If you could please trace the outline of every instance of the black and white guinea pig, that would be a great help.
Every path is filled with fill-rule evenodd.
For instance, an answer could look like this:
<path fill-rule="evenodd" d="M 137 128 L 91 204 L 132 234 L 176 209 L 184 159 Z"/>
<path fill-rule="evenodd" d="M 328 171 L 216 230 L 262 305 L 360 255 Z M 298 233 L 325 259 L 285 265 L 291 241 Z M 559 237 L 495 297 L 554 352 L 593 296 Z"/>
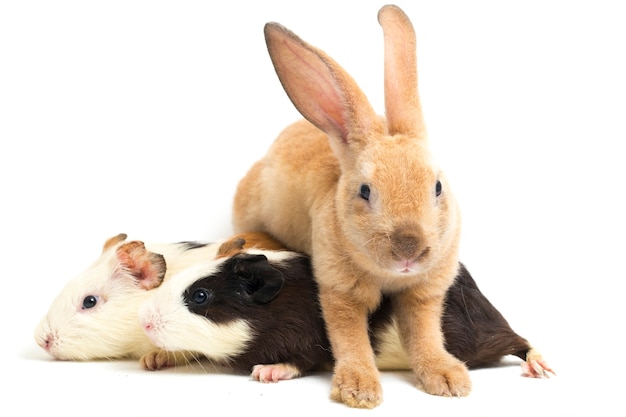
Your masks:
<path fill-rule="evenodd" d="M 35 342 L 54 358 L 61 360 L 83 360 L 125 358 L 138 358 L 155 348 L 137 321 L 137 310 L 148 294 L 171 276 L 197 262 L 215 257 L 222 242 L 208 243 L 190 242 L 145 244 L 137 240 L 127 241 L 127 234 L 120 234 L 107 240 L 104 245 L 100 257 L 85 270 L 67 283 L 50 305 L 47 313 L 37 325 L 34 334 Z M 257 241 L 254 234 L 244 234 L 247 244 L 254 245 Z"/>
<path fill-rule="evenodd" d="M 292 378 L 314 370 L 330 369 L 333 358 L 322 317 L 309 257 L 289 250 L 273 250 L 245 249 L 241 239 L 224 243 L 216 259 L 196 264 L 173 277 L 150 296 L 139 309 L 139 319 L 146 333 L 159 350 L 148 353 L 141 358 L 142 368 L 154 370 L 173 365 L 168 359 L 168 352 L 183 351 L 195 352 L 218 364 L 243 373 L 251 372 L 254 379 L 269 383 Z M 447 350 L 473 368 L 494 364 L 507 355 L 515 355 L 523 360 L 522 366 L 526 376 L 541 377 L 552 371 L 528 341 L 515 333 L 500 313 L 482 294 L 466 268 L 461 264 L 456 283 L 449 289 L 444 317 L 442 322 Z M 408 360 L 399 338 L 389 298 L 383 298 L 379 308 L 370 315 L 370 336 L 379 370 L 409 369 Z"/>

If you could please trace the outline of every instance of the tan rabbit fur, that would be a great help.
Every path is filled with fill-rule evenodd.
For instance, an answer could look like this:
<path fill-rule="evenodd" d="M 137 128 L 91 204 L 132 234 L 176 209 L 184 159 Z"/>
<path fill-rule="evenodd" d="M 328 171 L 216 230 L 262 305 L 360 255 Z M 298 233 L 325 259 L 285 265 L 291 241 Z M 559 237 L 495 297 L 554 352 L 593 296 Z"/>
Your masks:
<path fill-rule="evenodd" d="M 382 389 L 368 337 L 367 315 L 379 305 L 382 294 L 390 294 L 403 341 L 419 386 L 428 393 L 447 396 L 464 396 L 470 392 L 471 384 L 467 367 L 445 350 L 441 326 L 444 295 L 457 274 L 459 262 L 460 213 L 449 185 L 430 154 L 417 91 L 416 44 L 412 24 L 400 8 L 389 4 L 381 9 L 378 16 L 385 38 L 385 98 L 386 118 L 376 115 L 366 97 L 350 76 L 331 58 L 277 23 L 268 23 L 265 28 L 267 46 L 279 79 L 294 105 L 306 119 L 287 127 L 275 141 L 264 158 L 254 164 L 238 186 L 234 201 L 233 220 L 236 231 L 255 230 L 268 232 L 291 248 L 311 254 L 315 276 L 319 284 L 321 305 L 335 359 L 331 397 L 352 407 L 373 408 L 382 401 Z"/>

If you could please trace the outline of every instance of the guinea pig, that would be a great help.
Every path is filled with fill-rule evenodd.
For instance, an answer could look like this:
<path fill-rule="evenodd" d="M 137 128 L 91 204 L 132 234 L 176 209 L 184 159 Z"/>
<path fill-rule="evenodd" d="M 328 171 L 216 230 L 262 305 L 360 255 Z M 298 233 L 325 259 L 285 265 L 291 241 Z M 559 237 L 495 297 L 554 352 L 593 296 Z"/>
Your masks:
<path fill-rule="evenodd" d="M 172 351 L 190 351 L 237 372 L 251 372 L 253 379 L 268 382 L 290 379 L 315 370 L 331 369 L 333 358 L 320 308 L 317 284 L 313 278 L 310 258 L 303 254 L 287 250 L 262 250 L 244 247 L 244 242 L 240 239 L 223 243 L 215 259 L 196 264 L 173 277 L 152 293 L 139 309 L 139 320 L 153 344 L 161 348 L 143 356 L 140 361 L 144 369 L 155 370 L 174 365 L 168 358 Z M 444 316 L 442 321 L 447 350 L 471 368 L 495 364 L 507 355 L 515 355 L 523 360 L 524 375 L 535 377 L 547 376 L 547 372 L 553 372 L 529 342 L 514 332 L 504 318 L 480 291 L 467 269 L 461 264 L 459 275 L 448 292 Z M 369 334 L 379 370 L 410 369 L 407 355 L 400 340 L 396 322 L 392 312 L 392 298 L 384 297 L 380 305 L 369 317 Z"/>
<path fill-rule="evenodd" d="M 183 269 L 202 260 L 213 258 L 222 242 L 209 243 L 191 242 L 145 244 L 139 240 L 127 241 L 127 234 L 119 234 L 106 241 L 100 256 L 93 264 L 68 282 L 53 301 L 47 313 L 37 325 L 34 334 L 35 342 L 54 358 L 60 360 L 82 360 L 128 358 L 138 358 L 155 348 L 137 321 L 137 310 L 150 291 Z M 244 234 L 248 246 L 259 242 L 254 234 Z"/>
<path fill-rule="evenodd" d="M 195 351 L 215 363 L 242 372 L 249 372 L 255 365 L 270 364 L 284 367 L 284 373 L 275 379 L 286 379 L 331 362 L 332 358 L 319 310 L 316 285 L 311 278 L 309 258 L 291 251 L 256 251 L 250 250 L 197 264 L 174 276 L 146 300 L 139 310 L 139 319 L 152 342 L 164 350 L 150 353 L 141 358 L 142 367 L 152 370 L 173 365 L 167 362 L 167 351 Z"/>
<path fill-rule="evenodd" d="M 522 376 L 536 378 L 547 377 L 555 373 L 542 356 L 528 341 L 513 330 L 506 319 L 481 291 L 469 271 L 463 263 L 459 263 L 459 271 L 453 284 L 446 293 L 442 322 L 445 349 L 463 362 L 470 369 L 492 366 L 500 362 L 505 356 L 512 355 L 521 359 Z M 397 362 L 396 345 L 401 344 L 396 322 L 391 312 L 392 298 L 385 296 L 376 313 L 392 319 L 391 326 L 384 326 L 385 334 L 374 334 L 373 341 L 377 364 L 380 369 L 408 368 L 408 357 L 405 358 L 406 364 Z M 384 315 L 381 310 L 391 310 Z M 391 357 L 392 361 L 387 361 L 387 356 Z"/>

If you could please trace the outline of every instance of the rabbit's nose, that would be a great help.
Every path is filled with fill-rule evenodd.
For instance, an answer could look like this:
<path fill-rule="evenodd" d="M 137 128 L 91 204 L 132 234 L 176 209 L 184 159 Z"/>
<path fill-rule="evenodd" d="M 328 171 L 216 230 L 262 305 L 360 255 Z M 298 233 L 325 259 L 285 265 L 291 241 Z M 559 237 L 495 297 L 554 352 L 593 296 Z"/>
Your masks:
<path fill-rule="evenodd" d="M 421 240 L 416 233 L 396 232 L 391 236 L 392 250 L 393 257 L 399 260 L 413 260 L 419 257 L 422 251 L 421 244 Z"/>

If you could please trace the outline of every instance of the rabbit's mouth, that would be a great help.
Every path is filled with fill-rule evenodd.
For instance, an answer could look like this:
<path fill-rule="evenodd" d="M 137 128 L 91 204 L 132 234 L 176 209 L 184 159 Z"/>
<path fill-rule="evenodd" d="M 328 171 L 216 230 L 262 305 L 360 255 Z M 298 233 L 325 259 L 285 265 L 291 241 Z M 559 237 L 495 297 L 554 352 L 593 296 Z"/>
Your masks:
<path fill-rule="evenodd" d="M 430 248 L 425 248 L 417 257 L 410 259 L 402 259 L 394 260 L 393 265 L 393 270 L 401 274 L 412 274 L 417 273 L 424 269 L 424 261 L 430 252 Z"/>
<path fill-rule="evenodd" d="M 397 272 L 401 274 L 409 274 L 418 272 L 421 268 L 419 262 L 412 260 L 403 260 L 395 262 L 394 269 Z"/>

